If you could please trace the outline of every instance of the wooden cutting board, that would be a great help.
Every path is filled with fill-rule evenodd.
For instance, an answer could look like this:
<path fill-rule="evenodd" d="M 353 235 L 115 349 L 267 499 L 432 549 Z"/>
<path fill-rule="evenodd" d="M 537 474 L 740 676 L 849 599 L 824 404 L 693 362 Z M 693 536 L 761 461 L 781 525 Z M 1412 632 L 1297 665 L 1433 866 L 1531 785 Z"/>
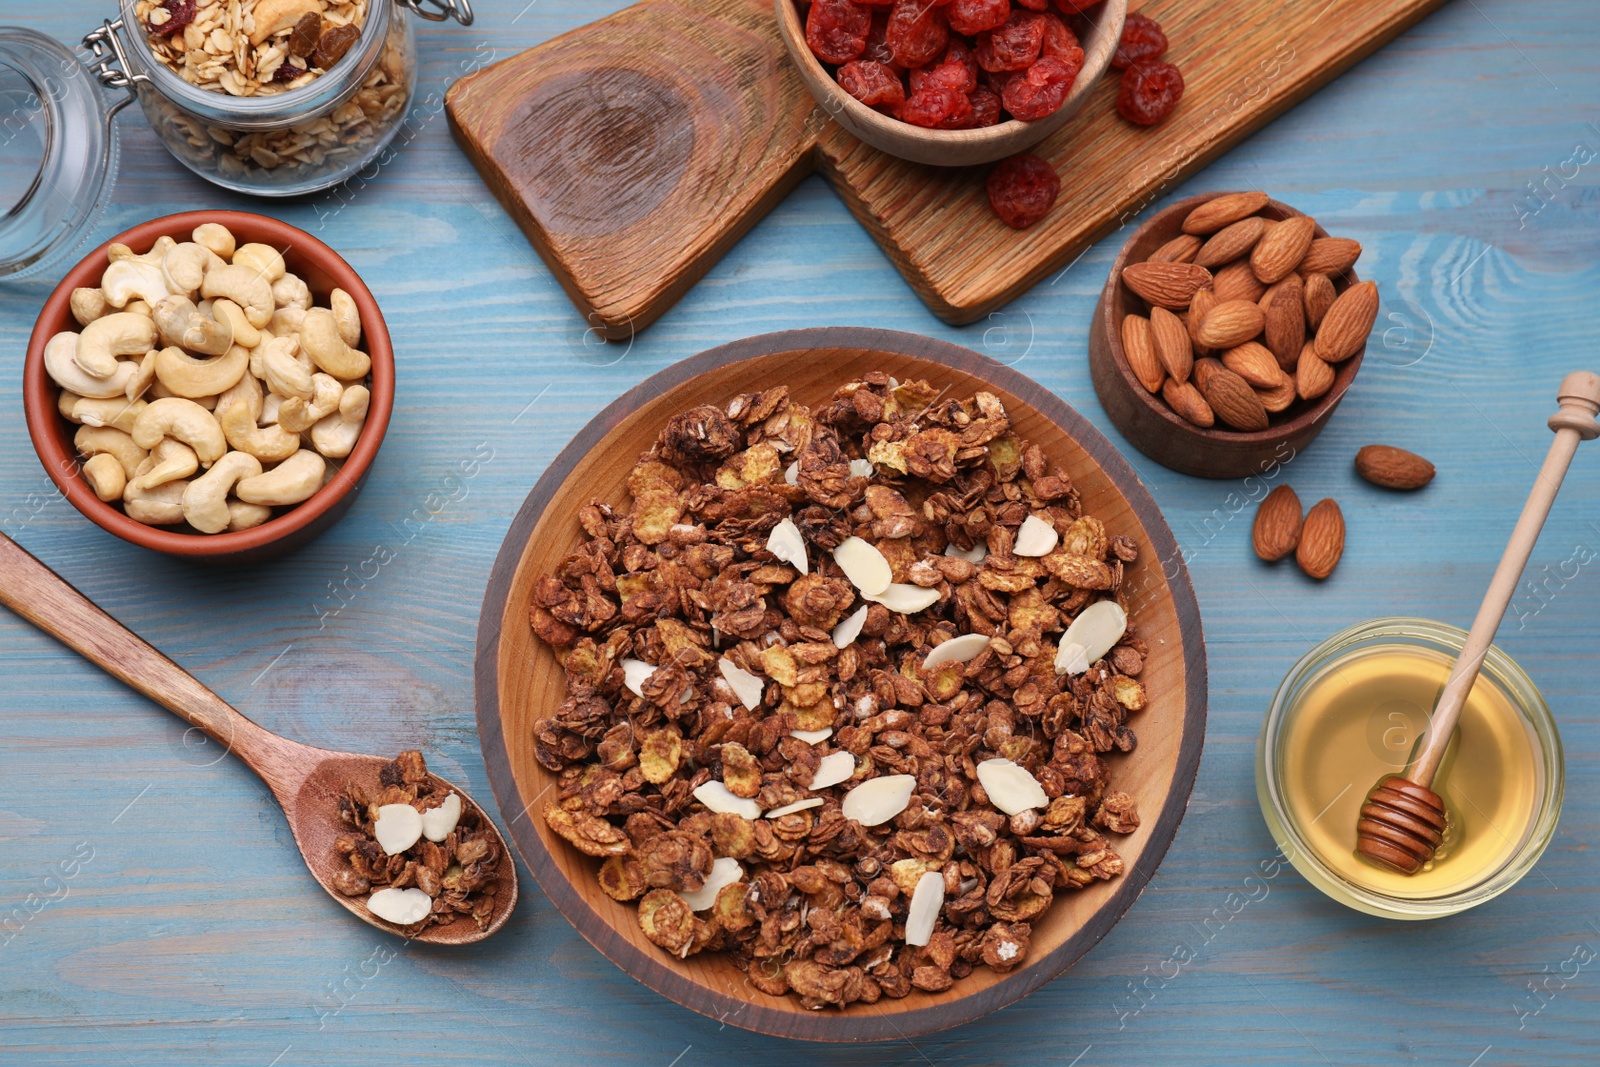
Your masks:
<path fill-rule="evenodd" d="M 626 337 L 658 318 L 806 174 L 819 170 L 936 315 L 956 325 L 977 320 L 1053 274 L 1183 179 L 1440 5 L 1440 0 L 1152 0 L 1139 9 L 1162 22 L 1187 85 L 1185 100 L 1171 119 L 1155 129 L 1136 128 L 1115 114 L 1116 71 L 1108 72 L 1080 114 L 1038 148 L 1063 177 L 1056 209 L 1026 232 L 1010 231 L 991 214 L 982 185 L 988 168 L 945 169 L 904 162 L 868 147 L 830 121 L 805 90 L 779 39 L 770 0 L 647 0 L 458 80 L 447 94 L 447 111 L 457 138 L 485 180 L 534 244 L 590 325 L 610 338 Z"/>

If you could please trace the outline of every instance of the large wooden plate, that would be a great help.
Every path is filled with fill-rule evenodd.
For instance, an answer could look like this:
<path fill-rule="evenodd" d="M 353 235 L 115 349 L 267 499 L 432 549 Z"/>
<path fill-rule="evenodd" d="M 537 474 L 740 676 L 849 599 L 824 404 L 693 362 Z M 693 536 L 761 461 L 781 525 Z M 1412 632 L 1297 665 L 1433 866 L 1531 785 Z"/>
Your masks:
<path fill-rule="evenodd" d="M 619 398 L 586 426 L 543 474 L 510 527 L 491 574 L 479 624 L 476 658 L 476 701 L 481 743 L 495 794 L 520 854 L 551 901 L 584 937 L 617 965 L 656 991 L 698 1012 L 759 1032 L 812 1040 L 847 1041 L 904 1038 L 970 1021 L 1023 997 L 1062 972 L 1104 937 L 1151 879 L 1183 816 L 1200 760 L 1206 713 L 1206 660 L 1196 598 L 1172 532 L 1132 468 L 1082 416 L 1034 382 L 970 350 L 915 335 L 871 329 L 827 328 L 761 335 L 706 351 L 663 370 Z M 839 1011 L 806 1012 L 796 999 L 758 993 L 726 957 L 707 953 L 680 962 L 643 938 L 633 905 L 610 900 L 596 885 L 597 863 L 548 831 L 540 814 L 556 778 L 535 761 L 532 728 L 565 698 L 564 674 L 548 648 L 532 636 L 528 623 L 531 586 L 581 541 L 576 512 L 593 497 L 624 503 L 623 478 L 673 414 L 704 402 L 721 403 L 742 392 L 786 384 L 800 401 L 817 406 L 841 384 L 869 370 L 927 379 L 961 397 L 985 389 L 1002 399 L 1020 436 L 1037 443 L 1069 473 L 1081 492 L 1084 509 L 1139 544 L 1139 559 L 1126 573 L 1131 615 L 1151 649 L 1142 678 L 1153 699 L 1132 722 L 1140 741 L 1133 753 L 1111 756 L 1116 786 L 1134 794 L 1145 823 L 1117 845 L 1128 866 L 1123 877 L 1058 897 L 1035 927 L 1029 963 L 1004 977 L 981 967 L 946 994 L 921 993 Z"/>

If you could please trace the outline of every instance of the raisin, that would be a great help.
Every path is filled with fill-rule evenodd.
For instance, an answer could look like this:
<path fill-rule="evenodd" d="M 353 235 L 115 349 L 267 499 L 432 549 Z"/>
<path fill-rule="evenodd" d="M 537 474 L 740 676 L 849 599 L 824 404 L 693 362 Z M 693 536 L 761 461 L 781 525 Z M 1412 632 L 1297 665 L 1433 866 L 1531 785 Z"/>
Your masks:
<path fill-rule="evenodd" d="M 848 93 L 867 106 L 893 112 L 906 101 L 905 88 L 899 76 L 885 63 L 872 60 L 855 60 L 841 66 L 837 73 L 838 84 Z"/>
<path fill-rule="evenodd" d="M 948 28 L 943 10 L 926 4 L 921 0 L 897 0 L 891 11 L 886 31 L 886 38 L 897 62 L 908 68 L 922 66 L 945 52 L 949 37 Z"/>
<path fill-rule="evenodd" d="M 900 118 L 908 123 L 927 128 L 935 128 L 953 120 L 960 121 L 964 118 L 970 118 L 972 107 L 966 94 L 952 89 L 929 88 L 914 92 L 908 97 L 900 112 Z"/>
<path fill-rule="evenodd" d="M 1044 17 L 1034 12 L 1024 10 L 1012 12 L 1005 23 L 997 29 L 978 34 L 974 51 L 979 65 L 989 71 L 1018 70 L 1030 66 L 1038 58 L 1045 31 Z"/>
<path fill-rule="evenodd" d="M 322 16 L 316 12 L 308 12 L 295 23 L 287 43 L 287 51 L 291 55 L 303 58 L 310 56 L 315 49 L 322 32 Z"/>
<path fill-rule="evenodd" d="M 1135 62 L 1160 57 L 1168 48 L 1168 40 L 1160 26 L 1155 20 L 1137 13 L 1128 13 L 1120 40 L 1111 61 L 1112 66 L 1123 70 Z"/>
<path fill-rule="evenodd" d="M 1013 117 L 1027 121 L 1042 119 L 1060 108 L 1073 84 L 1081 64 L 1081 52 L 1079 68 L 1072 68 L 1055 58 L 1043 57 L 1009 82 L 1002 93 L 1002 101 L 1005 108 Z"/>
<path fill-rule="evenodd" d="M 312 65 L 326 71 L 335 65 L 349 50 L 360 36 L 360 29 L 354 25 L 334 26 L 322 34 L 317 43 L 311 59 Z"/>
<path fill-rule="evenodd" d="M 1023 229 L 1042 219 L 1053 206 L 1060 187 L 1060 179 L 1048 162 L 1035 155 L 1025 153 L 1005 159 L 988 176 L 986 188 L 992 208 L 1001 221 L 1015 229 Z"/>
<path fill-rule="evenodd" d="M 192 22 L 197 12 L 197 0 L 165 0 L 158 8 L 169 12 L 168 20 L 159 26 L 147 23 L 147 28 L 150 34 L 161 37 L 170 37 L 180 32 Z"/>
<path fill-rule="evenodd" d="M 850 0 L 815 0 L 807 15 L 805 33 L 807 44 L 818 59 L 831 64 L 842 64 L 860 56 L 865 49 L 867 37 L 871 27 L 871 12 Z"/>
<path fill-rule="evenodd" d="M 1141 125 L 1155 125 L 1168 117 L 1177 106 L 1184 92 L 1184 82 L 1178 68 L 1172 64 L 1161 60 L 1150 60 L 1134 63 L 1123 72 L 1116 109 L 1128 121 Z"/>
<path fill-rule="evenodd" d="M 986 86 L 980 86 L 969 93 L 968 98 L 973 110 L 972 128 L 978 128 L 996 125 L 1001 120 L 1001 98 L 995 91 Z"/>
<path fill-rule="evenodd" d="M 950 27 L 960 33 L 970 35 L 993 29 L 1003 24 L 1009 16 L 1011 9 L 1010 0 L 953 0 L 948 9 L 948 16 Z"/>
<path fill-rule="evenodd" d="M 872 21 L 862 53 L 856 58 L 879 62 L 889 66 L 899 72 L 904 68 L 895 63 L 892 51 L 888 46 L 886 36 L 888 12 L 878 10 L 871 13 Z"/>
<path fill-rule="evenodd" d="M 293 80 L 300 75 L 305 73 L 305 68 L 297 66 L 286 60 L 273 72 L 272 81 L 279 83 L 285 83 Z"/>
<path fill-rule="evenodd" d="M 1040 56 L 1055 58 L 1080 70 L 1084 61 L 1084 54 L 1076 34 L 1057 16 L 1053 14 L 1043 15 L 1045 30 L 1041 45 Z"/>

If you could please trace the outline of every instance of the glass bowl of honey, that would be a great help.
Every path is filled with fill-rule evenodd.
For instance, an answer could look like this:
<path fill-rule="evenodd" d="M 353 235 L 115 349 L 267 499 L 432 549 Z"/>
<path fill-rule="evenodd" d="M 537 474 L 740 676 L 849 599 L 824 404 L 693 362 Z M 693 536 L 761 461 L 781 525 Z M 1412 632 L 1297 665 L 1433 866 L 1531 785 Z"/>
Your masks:
<path fill-rule="evenodd" d="M 1357 814 L 1371 791 L 1387 774 L 1403 774 L 1425 737 L 1430 713 L 1467 635 L 1459 628 L 1415 617 L 1368 621 L 1331 636 L 1302 657 L 1279 686 L 1257 742 L 1256 780 L 1259 803 L 1273 838 L 1299 873 L 1325 894 L 1353 909 L 1386 918 L 1413 920 L 1456 914 L 1507 891 L 1534 866 L 1555 832 L 1564 790 L 1564 761 L 1558 731 L 1543 697 L 1526 673 L 1496 645 L 1490 648 L 1431 788 L 1444 799 L 1447 819 L 1444 840 L 1433 859 L 1413 876 L 1375 865 L 1355 853 Z"/>

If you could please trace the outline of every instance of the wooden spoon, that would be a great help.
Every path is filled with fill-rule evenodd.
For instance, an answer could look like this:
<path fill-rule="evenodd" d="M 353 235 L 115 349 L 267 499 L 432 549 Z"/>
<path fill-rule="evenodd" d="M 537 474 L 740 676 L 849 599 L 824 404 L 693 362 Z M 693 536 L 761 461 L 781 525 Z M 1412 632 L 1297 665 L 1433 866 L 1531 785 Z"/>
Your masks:
<path fill-rule="evenodd" d="M 1456 662 L 1432 713 L 1425 743 L 1412 763 L 1410 776 L 1391 775 L 1379 782 L 1361 809 L 1357 830 L 1357 853 L 1375 863 L 1409 874 L 1417 872 L 1430 860 L 1441 841 L 1446 823 L 1442 798 L 1430 788 L 1465 703 L 1580 440 L 1591 440 L 1600 434 L 1595 417 L 1600 411 L 1600 375 L 1576 371 L 1564 379 L 1558 392 L 1559 410 L 1547 422 L 1556 435 Z"/>
<path fill-rule="evenodd" d="M 518 897 L 515 861 L 493 822 L 465 791 L 434 775 L 436 784 L 456 792 L 495 838 L 499 851 L 493 912 L 482 930 L 468 914 L 420 930 L 398 926 L 372 915 L 362 899 L 345 896 L 333 887 L 334 876 L 349 865 L 334 849 L 335 838 L 345 830 L 337 811 L 337 794 L 353 781 L 375 795 L 385 758 L 315 748 L 275 735 L 249 720 L 198 681 L 122 625 L 4 535 L 0 533 L 0 602 L 111 674 L 189 722 L 241 758 L 265 782 L 281 806 L 311 874 L 340 905 L 369 924 L 395 934 L 427 943 L 455 945 L 479 941 L 505 925 Z"/>

